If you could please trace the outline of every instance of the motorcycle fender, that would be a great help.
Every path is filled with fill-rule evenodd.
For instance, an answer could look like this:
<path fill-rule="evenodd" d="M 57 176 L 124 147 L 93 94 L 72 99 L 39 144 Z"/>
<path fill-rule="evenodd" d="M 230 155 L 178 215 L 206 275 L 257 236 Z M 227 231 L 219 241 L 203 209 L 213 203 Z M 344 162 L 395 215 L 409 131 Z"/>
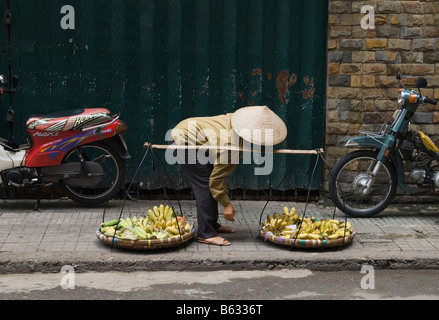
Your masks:
<path fill-rule="evenodd" d="M 386 136 L 356 136 L 358 137 L 353 137 L 348 140 L 345 145 L 347 147 L 366 148 L 370 148 L 381 149 L 386 143 Z M 397 178 L 397 182 L 401 189 L 406 190 L 406 187 L 404 181 L 404 166 L 403 161 L 399 153 L 392 151 L 389 155 L 390 160 L 393 164 L 396 171 Z"/>
<path fill-rule="evenodd" d="M 110 146 L 124 159 L 130 159 L 131 157 L 127 149 L 127 146 L 122 136 L 118 135 L 111 138 L 105 139 L 100 142 L 102 142 Z"/>
<path fill-rule="evenodd" d="M 385 142 L 385 136 L 356 136 L 358 137 L 353 137 L 348 140 L 345 145 L 347 147 L 360 147 L 358 148 L 364 147 L 368 147 L 380 149 L 384 144 Z"/>

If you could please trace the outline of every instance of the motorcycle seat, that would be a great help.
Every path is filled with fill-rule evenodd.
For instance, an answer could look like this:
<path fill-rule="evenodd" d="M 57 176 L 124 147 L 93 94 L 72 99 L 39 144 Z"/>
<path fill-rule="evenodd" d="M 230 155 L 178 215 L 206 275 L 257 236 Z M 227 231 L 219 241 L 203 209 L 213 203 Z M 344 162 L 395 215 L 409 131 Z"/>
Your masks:
<path fill-rule="evenodd" d="M 82 109 L 76 109 L 74 110 L 68 110 L 50 113 L 40 114 L 31 115 L 30 119 L 31 118 L 42 118 L 40 119 L 47 118 L 51 118 L 53 119 L 58 118 L 62 118 L 76 116 L 82 114 L 86 110 Z"/>

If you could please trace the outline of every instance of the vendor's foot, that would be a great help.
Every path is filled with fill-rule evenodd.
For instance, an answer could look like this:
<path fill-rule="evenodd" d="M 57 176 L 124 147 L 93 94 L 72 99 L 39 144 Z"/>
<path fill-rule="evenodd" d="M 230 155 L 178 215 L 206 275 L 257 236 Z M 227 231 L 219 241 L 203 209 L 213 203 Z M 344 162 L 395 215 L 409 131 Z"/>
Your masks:
<path fill-rule="evenodd" d="M 202 238 L 198 238 L 198 242 L 201 243 L 212 245 L 221 246 L 230 246 L 231 244 L 227 239 L 223 238 L 218 236 L 219 237 L 215 237 L 206 239 Z"/>
<path fill-rule="evenodd" d="M 228 234 L 235 233 L 236 231 L 236 230 L 228 226 L 220 226 L 216 231 L 219 233 L 224 233 Z"/>

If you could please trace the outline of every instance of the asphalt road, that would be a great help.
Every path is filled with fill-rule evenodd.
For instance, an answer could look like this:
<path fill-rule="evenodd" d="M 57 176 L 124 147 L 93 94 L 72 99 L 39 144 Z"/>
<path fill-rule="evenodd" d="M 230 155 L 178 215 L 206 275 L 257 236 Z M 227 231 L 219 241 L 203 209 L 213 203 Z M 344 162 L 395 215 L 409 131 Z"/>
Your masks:
<path fill-rule="evenodd" d="M 375 270 L 364 265 L 363 270 L 354 271 L 320 272 L 301 269 L 288 270 L 250 271 L 180 272 L 99 273 L 72 273 L 64 272 L 49 274 L 0 275 L 0 300 L 130 300 L 159 301 L 180 300 L 173 303 L 167 311 L 171 313 L 178 312 L 177 308 L 183 306 L 183 301 L 204 301 L 205 305 L 216 300 L 238 304 L 242 301 L 253 301 L 263 305 L 264 301 L 277 300 L 439 300 L 438 282 L 439 270 Z"/>

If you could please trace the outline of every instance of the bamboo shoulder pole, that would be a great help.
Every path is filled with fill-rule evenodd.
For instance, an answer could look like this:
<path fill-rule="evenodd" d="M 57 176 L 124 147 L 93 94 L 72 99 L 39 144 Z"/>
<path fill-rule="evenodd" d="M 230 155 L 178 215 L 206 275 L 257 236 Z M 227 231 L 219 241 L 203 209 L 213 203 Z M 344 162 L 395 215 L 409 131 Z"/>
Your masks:
<path fill-rule="evenodd" d="M 317 154 L 324 153 L 324 149 L 308 150 L 302 150 L 282 149 L 272 150 L 274 149 L 269 149 L 262 151 L 262 149 L 254 149 L 244 148 L 232 146 L 193 146 L 169 145 L 160 145 L 152 144 L 148 142 L 144 142 L 144 148 L 158 149 L 191 150 L 203 149 L 204 150 L 220 150 L 229 151 L 252 152 L 258 152 L 258 153 L 262 152 L 266 153 L 283 154 L 300 154 L 304 155 L 308 154 L 312 155 Z"/>

